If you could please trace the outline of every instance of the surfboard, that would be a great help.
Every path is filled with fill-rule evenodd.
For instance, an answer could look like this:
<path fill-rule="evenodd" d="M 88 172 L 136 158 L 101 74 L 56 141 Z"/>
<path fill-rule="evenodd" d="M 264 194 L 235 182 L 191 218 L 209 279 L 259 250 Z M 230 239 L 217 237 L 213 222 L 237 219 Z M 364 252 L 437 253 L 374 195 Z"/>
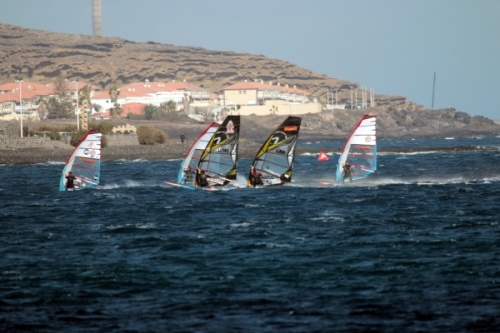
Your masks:
<path fill-rule="evenodd" d="M 164 184 L 175 187 L 191 190 L 204 190 L 213 191 L 217 190 L 215 188 L 201 187 L 197 187 L 181 184 L 173 182 L 163 181 Z"/>

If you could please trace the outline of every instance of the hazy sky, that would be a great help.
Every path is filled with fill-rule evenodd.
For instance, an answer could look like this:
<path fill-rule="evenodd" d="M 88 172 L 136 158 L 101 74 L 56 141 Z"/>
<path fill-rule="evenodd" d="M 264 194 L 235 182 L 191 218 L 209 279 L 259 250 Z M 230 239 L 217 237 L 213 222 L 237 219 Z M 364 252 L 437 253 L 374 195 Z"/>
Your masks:
<path fill-rule="evenodd" d="M 436 71 L 435 108 L 453 107 L 473 115 L 482 115 L 492 119 L 500 119 L 500 0 L 182 0 L 102 0 L 103 35 L 119 37 L 138 42 L 154 41 L 160 43 L 263 55 L 288 61 L 304 68 L 336 78 L 347 80 L 375 90 L 376 94 L 407 96 L 408 100 L 431 108 L 433 77 Z M 46 31 L 79 34 L 92 34 L 92 0 L 4 0 L 0 5 L 0 22 Z"/>

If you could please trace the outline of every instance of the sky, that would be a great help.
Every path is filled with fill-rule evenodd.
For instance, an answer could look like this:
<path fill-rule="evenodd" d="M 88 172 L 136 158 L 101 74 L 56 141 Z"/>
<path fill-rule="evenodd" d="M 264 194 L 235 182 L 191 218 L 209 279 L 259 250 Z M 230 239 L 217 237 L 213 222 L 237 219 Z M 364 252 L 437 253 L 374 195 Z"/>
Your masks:
<path fill-rule="evenodd" d="M 306 69 L 332 77 L 353 82 L 383 95 L 403 95 L 410 101 L 431 109 L 433 101 L 435 109 L 452 107 L 472 115 L 480 115 L 493 119 L 500 119 L 500 0 L 209 0 L 102 0 L 103 36 L 118 37 L 137 42 L 153 42 L 183 46 L 200 47 L 211 50 L 256 54 L 287 61 Z M 4 0 L 0 6 L 0 22 L 44 31 L 75 34 L 92 34 L 92 0 Z"/>

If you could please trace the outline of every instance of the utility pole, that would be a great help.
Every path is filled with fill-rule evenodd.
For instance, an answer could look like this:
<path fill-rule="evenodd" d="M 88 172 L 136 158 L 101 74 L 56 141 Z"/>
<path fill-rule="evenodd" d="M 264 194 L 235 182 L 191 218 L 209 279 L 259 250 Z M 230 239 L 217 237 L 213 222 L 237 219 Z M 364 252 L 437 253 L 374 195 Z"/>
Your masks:
<path fill-rule="evenodd" d="M 79 120 L 80 116 L 79 103 L 79 93 L 78 84 L 78 80 L 74 80 L 76 81 L 72 81 L 76 84 L 76 109 L 75 111 L 77 123 L 77 130 L 79 133 L 80 129 L 80 124 Z"/>
<path fill-rule="evenodd" d="M 366 88 L 367 87 L 363 87 L 362 92 L 362 108 L 366 108 L 367 106 Z"/>
<path fill-rule="evenodd" d="M 432 94 L 432 98 L 431 109 L 434 109 L 434 105 L 435 91 L 435 86 L 436 76 L 436 72 L 434 72 L 433 85 Z"/>
<path fill-rule="evenodd" d="M 20 105 L 20 137 L 23 138 L 23 112 L 22 93 L 22 86 L 23 80 L 21 79 L 14 81 L 17 83 L 19 83 L 19 87 Z"/>
<path fill-rule="evenodd" d="M 352 109 L 354 104 L 353 97 L 353 89 L 351 85 L 351 92 L 350 90 L 351 94 L 350 98 L 351 96 L 351 107 Z"/>

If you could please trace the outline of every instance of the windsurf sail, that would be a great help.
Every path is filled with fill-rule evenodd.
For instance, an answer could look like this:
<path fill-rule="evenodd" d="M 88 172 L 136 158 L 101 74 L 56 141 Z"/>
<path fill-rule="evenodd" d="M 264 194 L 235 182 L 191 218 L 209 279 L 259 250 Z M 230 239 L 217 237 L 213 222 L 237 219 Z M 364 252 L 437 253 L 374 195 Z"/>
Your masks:
<path fill-rule="evenodd" d="M 216 122 L 211 122 L 205 129 L 194 142 L 188 151 L 183 161 L 181 162 L 181 166 L 178 173 L 178 184 L 190 186 L 195 186 L 195 177 L 201 155 L 202 155 L 215 132 L 216 132 L 220 125 Z"/>
<path fill-rule="evenodd" d="M 301 117 L 289 116 L 286 120 L 277 127 L 268 138 L 257 153 L 251 166 L 247 184 L 249 187 L 257 185 L 280 185 L 291 181 L 292 177 L 295 154 L 295 150 L 301 124 Z"/>
<path fill-rule="evenodd" d="M 74 190 L 79 190 L 87 188 L 91 188 L 99 184 L 100 178 L 101 154 L 101 147 L 102 133 L 94 130 L 89 130 L 78 144 L 68 159 L 64 168 L 63 168 L 60 180 L 60 191 L 66 191 L 67 177 L 70 171 L 75 178 L 74 183 Z"/>
<path fill-rule="evenodd" d="M 376 123 L 376 116 L 374 115 L 365 114 L 351 132 L 340 155 L 337 166 L 336 175 L 337 182 L 343 182 L 344 174 L 344 167 L 347 161 L 351 166 L 351 175 L 353 180 L 363 179 L 376 171 L 377 167 Z"/>
<path fill-rule="evenodd" d="M 208 181 L 211 186 L 224 186 L 236 179 L 237 175 L 238 149 L 240 125 L 240 115 L 229 115 L 213 134 L 200 157 L 197 169 L 199 177 L 199 172 L 204 171 L 208 177 Z M 197 176 L 196 186 L 201 185 Z"/>

